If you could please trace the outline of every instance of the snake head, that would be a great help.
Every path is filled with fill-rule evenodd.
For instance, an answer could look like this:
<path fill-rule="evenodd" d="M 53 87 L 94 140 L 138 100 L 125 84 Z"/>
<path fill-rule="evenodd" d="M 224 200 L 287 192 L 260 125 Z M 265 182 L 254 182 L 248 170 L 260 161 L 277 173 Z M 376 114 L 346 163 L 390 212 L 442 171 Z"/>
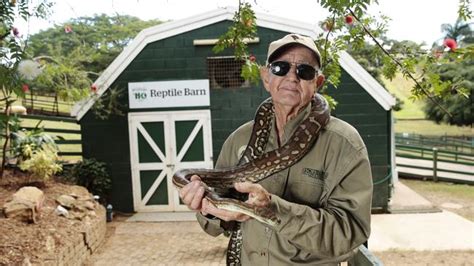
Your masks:
<path fill-rule="evenodd" d="M 278 218 L 274 210 L 270 207 L 254 207 L 254 211 L 256 215 L 252 217 L 256 219 L 263 223 L 273 226 L 279 225 L 281 223 L 281 219 Z"/>

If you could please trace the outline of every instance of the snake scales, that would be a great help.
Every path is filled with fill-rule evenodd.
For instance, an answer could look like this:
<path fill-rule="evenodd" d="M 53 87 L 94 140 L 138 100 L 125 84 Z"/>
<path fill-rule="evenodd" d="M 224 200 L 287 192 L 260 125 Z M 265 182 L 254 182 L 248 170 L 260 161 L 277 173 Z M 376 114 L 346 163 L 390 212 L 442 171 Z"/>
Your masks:
<path fill-rule="evenodd" d="M 175 186 L 181 188 L 188 184 L 192 175 L 196 175 L 200 176 L 201 180 L 205 185 L 205 198 L 216 207 L 222 209 L 244 213 L 264 223 L 274 226 L 280 223 L 279 219 L 271 208 L 256 207 L 239 200 L 227 197 L 223 192 L 233 188 L 235 182 L 242 182 L 247 181 L 254 182 L 258 182 L 273 174 L 291 166 L 305 156 L 307 152 L 311 149 L 317 138 L 321 129 L 328 123 L 330 115 L 330 109 L 325 99 L 317 93 L 311 102 L 311 110 L 308 116 L 297 128 L 287 143 L 279 148 L 264 154 L 265 147 L 270 133 L 271 122 L 273 118 L 273 104 L 270 98 L 263 102 L 258 109 L 256 113 L 252 134 L 247 147 L 238 166 L 230 168 L 216 170 L 214 169 L 183 169 L 177 171 L 174 175 L 172 181 Z"/>

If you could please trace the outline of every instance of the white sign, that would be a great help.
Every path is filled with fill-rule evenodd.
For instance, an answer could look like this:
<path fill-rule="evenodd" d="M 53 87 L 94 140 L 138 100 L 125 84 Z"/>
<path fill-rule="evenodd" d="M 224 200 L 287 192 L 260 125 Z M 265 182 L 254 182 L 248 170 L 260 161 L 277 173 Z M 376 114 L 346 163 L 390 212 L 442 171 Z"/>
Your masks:
<path fill-rule="evenodd" d="M 205 79 L 206 80 L 193 80 L 171 81 L 143 82 L 133 82 L 128 84 L 129 92 L 129 109 L 150 108 L 188 107 L 195 106 L 209 106 L 210 104 L 209 80 Z"/>

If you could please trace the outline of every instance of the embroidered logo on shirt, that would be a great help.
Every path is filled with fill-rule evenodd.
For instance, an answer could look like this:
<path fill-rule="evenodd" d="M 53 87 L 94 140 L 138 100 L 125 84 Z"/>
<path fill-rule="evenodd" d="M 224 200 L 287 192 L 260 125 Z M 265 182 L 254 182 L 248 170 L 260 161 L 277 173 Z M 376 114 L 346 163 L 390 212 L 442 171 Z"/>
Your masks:
<path fill-rule="evenodd" d="M 323 171 L 315 169 L 307 168 L 303 168 L 303 175 L 305 175 L 309 177 L 314 178 L 318 180 L 323 181 L 326 179 L 327 175 L 327 173 Z"/>

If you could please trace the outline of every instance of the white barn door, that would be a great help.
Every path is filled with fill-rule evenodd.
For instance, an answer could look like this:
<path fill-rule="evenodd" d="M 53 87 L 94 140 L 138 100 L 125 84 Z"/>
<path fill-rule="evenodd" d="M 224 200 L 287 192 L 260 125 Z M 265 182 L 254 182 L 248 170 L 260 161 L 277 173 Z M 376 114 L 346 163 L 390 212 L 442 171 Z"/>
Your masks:
<path fill-rule="evenodd" d="M 155 112 L 129 113 L 128 119 L 129 124 L 132 178 L 134 208 L 136 212 L 177 211 L 187 211 L 187 207 L 181 203 L 176 189 L 172 183 L 172 176 L 176 170 L 184 168 L 213 168 L 210 110 L 193 110 L 191 111 Z"/>

